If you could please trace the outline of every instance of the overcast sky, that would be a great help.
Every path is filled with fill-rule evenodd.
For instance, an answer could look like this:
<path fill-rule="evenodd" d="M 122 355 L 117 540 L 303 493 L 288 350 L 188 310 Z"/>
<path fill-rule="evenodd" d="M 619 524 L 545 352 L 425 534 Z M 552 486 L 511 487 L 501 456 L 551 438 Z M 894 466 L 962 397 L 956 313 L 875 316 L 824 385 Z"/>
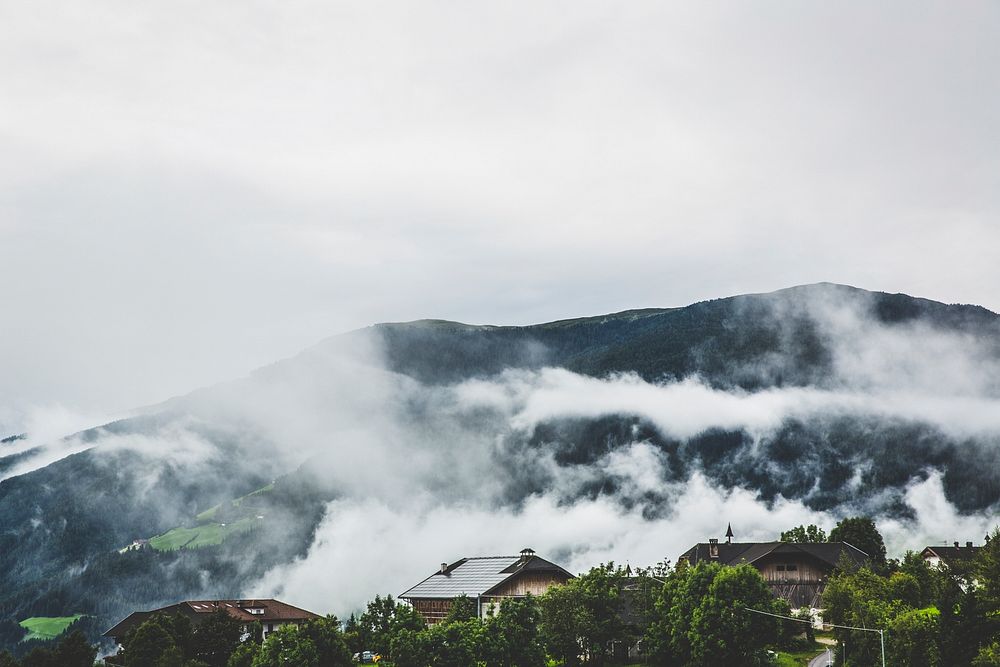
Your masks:
<path fill-rule="evenodd" d="M 0 431 L 21 428 L 39 406 L 104 416 L 245 373 L 336 333 L 380 321 L 438 317 L 477 323 L 528 323 L 648 306 L 675 306 L 709 298 L 826 280 L 1000 309 L 1000 8 L 997 2 L 417 2 L 63 1 L 0 2 Z"/>

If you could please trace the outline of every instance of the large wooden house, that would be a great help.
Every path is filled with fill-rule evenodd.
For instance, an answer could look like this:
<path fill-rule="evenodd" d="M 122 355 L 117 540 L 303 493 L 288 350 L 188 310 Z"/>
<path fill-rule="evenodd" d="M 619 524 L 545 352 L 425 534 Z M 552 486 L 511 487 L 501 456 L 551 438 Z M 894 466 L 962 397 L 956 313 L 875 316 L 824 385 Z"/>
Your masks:
<path fill-rule="evenodd" d="M 446 617 L 455 599 L 464 595 L 476 602 L 478 614 L 483 618 L 493 609 L 498 609 L 505 599 L 543 594 L 551 585 L 564 583 L 574 576 L 558 565 L 539 557 L 530 549 L 523 549 L 518 556 L 496 556 L 463 558 L 451 564 L 443 563 L 437 571 L 399 596 L 411 604 L 421 615 L 428 624 L 438 623 Z"/>
<path fill-rule="evenodd" d="M 723 565 L 735 566 L 746 563 L 756 568 L 767 583 L 775 597 L 785 599 L 793 609 L 821 607 L 821 599 L 828 577 L 843 558 L 858 566 L 868 560 L 868 554 L 845 542 L 803 543 L 770 542 L 760 543 L 733 543 L 730 529 L 728 542 L 721 543 L 716 539 L 697 544 L 679 557 L 690 565 L 706 562 L 716 562 Z"/>
<path fill-rule="evenodd" d="M 208 600 L 186 601 L 147 611 L 135 611 L 102 635 L 110 638 L 120 645 L 126 634 L 134 627 L 138 626 L 150 617 L 157 614 L 173 615 L 180 614 L 188 617 L 195 626 L 207 619 L 214 613 L 222 610 L 235 619 L 248 625 L 258 621 L 261 625 L 264 638 L 279 627 L 286 624 L 296 624 L 320 617 L 319 615 L 274 599 L 243 599 L 239 600 Z"/>

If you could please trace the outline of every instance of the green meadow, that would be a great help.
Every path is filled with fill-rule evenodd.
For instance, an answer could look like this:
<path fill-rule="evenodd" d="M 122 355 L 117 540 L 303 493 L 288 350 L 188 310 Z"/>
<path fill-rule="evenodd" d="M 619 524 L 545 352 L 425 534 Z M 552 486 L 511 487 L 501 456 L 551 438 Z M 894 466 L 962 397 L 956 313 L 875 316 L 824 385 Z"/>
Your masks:
<path fill-rule="evenodd" d="M 46 640 L 55 638 L 62 634 L 71 625 L 83 616 L 82 613 L 70 616 L 62 617 L 33 617 L 22 620 L 19 625 L 27 630 L 28 634 L 24 637 L 22 641 L 36 640 Z"/>

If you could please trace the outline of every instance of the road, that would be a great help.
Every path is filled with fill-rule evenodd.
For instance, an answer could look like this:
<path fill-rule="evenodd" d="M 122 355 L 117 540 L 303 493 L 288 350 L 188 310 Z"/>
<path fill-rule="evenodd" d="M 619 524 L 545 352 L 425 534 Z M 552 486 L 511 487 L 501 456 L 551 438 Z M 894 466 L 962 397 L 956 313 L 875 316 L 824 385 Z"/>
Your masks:
<path fill-rule="evenodd" d="M 808 667 L 825 667 L 829 664 L 832 664 L 833 654 L 831 649 L 828 649 L 811 660 Z"/>

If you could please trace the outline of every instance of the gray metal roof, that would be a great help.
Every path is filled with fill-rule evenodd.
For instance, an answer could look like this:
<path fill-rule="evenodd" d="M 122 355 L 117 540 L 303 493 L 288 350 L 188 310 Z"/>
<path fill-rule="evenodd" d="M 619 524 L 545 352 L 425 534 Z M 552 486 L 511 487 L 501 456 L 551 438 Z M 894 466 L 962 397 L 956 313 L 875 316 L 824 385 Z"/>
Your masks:
<path fill-rule="evenodd" d="M 522 560 L 520 556 L 495 556 L 466 558 L 452 565 L 443 573 L 437 572 L 402 594 L 400 598 L 453 598 L 464 594 L 470 597 L 475 597 L 483 594 L 512 576 L 512 571 L 508 569 Z"/>

